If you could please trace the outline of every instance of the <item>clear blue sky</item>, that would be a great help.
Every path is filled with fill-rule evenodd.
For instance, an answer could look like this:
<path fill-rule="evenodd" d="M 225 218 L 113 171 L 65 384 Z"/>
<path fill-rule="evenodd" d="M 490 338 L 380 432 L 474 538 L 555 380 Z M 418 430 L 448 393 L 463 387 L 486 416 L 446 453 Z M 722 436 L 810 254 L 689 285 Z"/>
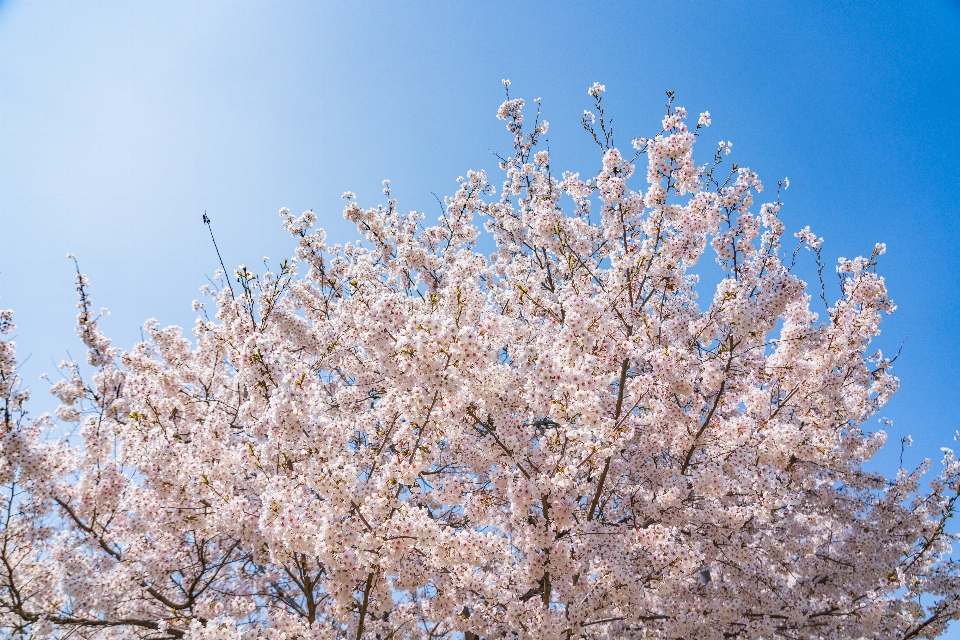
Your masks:
<path fill-rule="evenodd" d="M 707 140 L 734 140 L 734 160 L 757 170 L 769 185 L 789 175 L 784 221 L 795 230 L 808 224 L 826 239 L 824 255 L 830 259 L 868 252 L 876 241 L 888 243 L 881 268 L 900 310 L 886 322 L 882 346 L 892 352 L 907 338 L 897 369 L 903 388 L 884 413 L 895 421 L 891 442 L 910 432 L 916 441 L 906 460 L 938 456 L 960 425 L 960 2 L 947 0 L 920 2 L 382 2 L 71 2 L 0 0 L 0 306 L 15 308 L 20 355 L 30 357 L 23 370 L 42 409 L 53 406 L 36 377 L 81 345 L 72 331 L 75 299 L 69 251 L 92 278 L 94 303 L 112 309 L 103 326 L 123 348 L 137 341 L 143 319 L 192 326 L 191 301 L 218 265 L 200 216 L 209 211 L 227 267 L 290 255 L 293 246 L 279 226 L 278 208 L 314 209 L 334 240 L 354 238 L 341 216 L 341 192 L 352 189 L 364 206 L 380 202 L 380 180 L 390 178 L 402 208 L 437 213 L 434 196 L 453 193 L 457 176 L 472 168 L 498 172 L 490 151 L 509 149 L 509 138 L 494 114 L 503 97 L 501 78 L 511 78 L 515 96 L 542 97 L 554 166 L 592 172 L 599 162 L 579 124 L 589 84 L 603 82 L 619 142 L 656 132 L 665 88 L 693 113 L 711 110 L 714 124 Z M 892 444 L 876 463 L 889 472 L 899 453 Z"/>

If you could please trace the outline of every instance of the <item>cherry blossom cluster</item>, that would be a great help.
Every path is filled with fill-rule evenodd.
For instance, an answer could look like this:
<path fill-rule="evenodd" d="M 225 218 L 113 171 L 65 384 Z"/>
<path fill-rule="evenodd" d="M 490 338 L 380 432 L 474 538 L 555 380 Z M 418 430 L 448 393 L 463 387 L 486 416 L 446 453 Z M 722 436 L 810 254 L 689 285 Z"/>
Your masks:
<path fill-rule="evenodd" d="M 549 126 L 538 114 L 531 128 L 524 120 L 525 101 L 508 97 L 497 113 L 511 135 L 513 152 L 500 157 L 503 182 L 496 186 L 482 170 L 465 174 L 434 225 L 422 213 L 401 213 L 385 181 L 386 204 L 364 209 L 348 191 L 343 215 L 359 229 L 358 241 L 330 245 L 311 210 L 298 216 L 281 209 L 282 224 L 296 242 L 295 256 L 263 274 L 239 268 L 231 287 L 207 288 L 192 335 L 147 321 L 143 341 L 127 351 L 113 347 L 98 325 L 86 277 L 78 271 L 78 334 L 88 350 L 85 365 L 66 361 L 52 390 L 62 404 L 55 418 L 28 416 L 12 341 L 0 340 L 0 636 L 216 640 L 692 638 L 704 639 L 933 638 L 960 614 L 960 569 L 950 558 L 951 535 L 945 530 L 960 491 L 960 462 L 946 449 L 940 472 L 926 476 L 931 464 L 887 478 L 863 468 L 887 437 L 864 427 L 898 388 L 890 359 L 872 347 L 883 317 L 896 309 L 876 268 L 885 248 L 838 264 L 839 299 L 821 308 L 794 270 L 798 252 L 805 247 L 821 267 L 822 240 L 805 227 L 795 251 L 778 216 L 781 199 L 754 206 L 764 187 L 756 173 L 724 162 L 731 145 L 722 143 L 699 165 L 693 151 L 712 118 L 704 111 L 692 127 L 670 93 L 660 132 L 621 151 L 603 108 L 604 86 L 596 83 L 582 123 L 600 151 L 597 175 L 557 174 L 541 141 Z M 725 275 L 716 288 L 701 287 L 697 267 L 713 257 Z M 477 249 L 482 233 L 496 244 L 490 256 Z M 0 311 L 0 333 L 10 333 L 13 316 Z M 73 446 L 55 436 L 70 430 L 81 440 Z"/>

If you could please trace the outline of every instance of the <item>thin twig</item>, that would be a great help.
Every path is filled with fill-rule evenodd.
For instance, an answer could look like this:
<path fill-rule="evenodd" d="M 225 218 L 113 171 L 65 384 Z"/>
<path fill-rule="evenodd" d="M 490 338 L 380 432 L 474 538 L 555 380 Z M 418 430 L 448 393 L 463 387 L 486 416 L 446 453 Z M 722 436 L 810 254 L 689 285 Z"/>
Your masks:
<path fill-rule="evenodd" d="M 220 253 L 212 230 L 211 221 L 205 210 L 202 219 L 203 223 L 207 225 L 209 231 L 219 260 L 224 274 L 224 276 L 231 291 L 231 297 L 235 299 L 235 294 L 222 258 Z"/>

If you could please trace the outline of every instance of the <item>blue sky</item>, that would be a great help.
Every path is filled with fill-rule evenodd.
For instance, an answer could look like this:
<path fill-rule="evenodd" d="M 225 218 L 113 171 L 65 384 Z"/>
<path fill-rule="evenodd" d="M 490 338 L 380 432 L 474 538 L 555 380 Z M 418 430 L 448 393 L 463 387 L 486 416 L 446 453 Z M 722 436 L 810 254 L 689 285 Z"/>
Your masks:
<path fill-rule="evenodd" d="M 380 180 L 390 178 L 401 208 L 437 213 L 435 196 L 453 193 L 457 176 L 481 167 L 498 176 L 492 151 L 509 149 L 509 137 L 494 114 L 503 97 L 501 78 L 511 78 L 513 96 L 542 97 L 554 167 L 593 172 L 600 161 L 579 123 L 590 83 L 603 82 L 619 145 L 657 130 L 666 88 L 693 114 L 708 109 L 714 117 L 705 147 L 720 139 L 734 141 L 733 160 L 758 171 L 768 185 L 790 176 L 783 217 L 790 230 L 808 225 L 825 238 L 825 258 L 863 254 L 880 240 L 889 247 L 880 267 L 900 310 L 886 322 L 881 345 L 892 353 L 906 339 L 897 367 L 903 387 L 883 414 L 894 420 L 891 443 L 910 432 L 916 441 L 906 460 L 938 456 L 960 425 L 960 170 L 960 3 L 953 1 L 859 3 L 851 2 L 483 2 L 72 2 L 0 0 L 0 306 L 15 308 L 23 372 L 41 408 L 52 407 L 37 376 L 81 348 L 73 330 L 75 296 L 68 252 L 74 252 L 93 283 L 94 303 L 113 312 L 102 324 L 120 347 L 133 345 L 145 318 L 192 326 L 191 301 L 218 265 L 200 215 L 209 212 L 227 267 L 286 257 L 293 250 L 276 217 L 278 208 L 313 209 L 335 241 L 355 237 L 341 216 L 341 192 L 352 189 L 363 206 L 380 202 Z M 892 444 L 875 463 L 889 472 L 900 451 Z"/>

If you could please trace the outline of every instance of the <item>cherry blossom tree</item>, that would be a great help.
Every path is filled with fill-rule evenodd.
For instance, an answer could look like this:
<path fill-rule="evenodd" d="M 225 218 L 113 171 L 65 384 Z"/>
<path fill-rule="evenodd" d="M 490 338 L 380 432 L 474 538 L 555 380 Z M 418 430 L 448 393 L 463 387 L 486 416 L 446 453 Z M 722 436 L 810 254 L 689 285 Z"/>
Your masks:
<path fill-rule="evenodd" d="M 949 522 L 960 490 L 960 464 L 947 449 L 940 473 L 925 477 L 931 463 L 889 478 L 862 468 L 886 439 L 864 427 L 898 388 L 889 359 L 870 345 L 893 306 L 877 268 L 883 244 L 866 257 L 839 260 L 840 298 L 829 307 L 794 273 L 797 260 L 819 261 L 822 241 L 806 228 L 793 241 L 778 218 L 780 196 L 756 208 L 762 184 L 754 172 L 727 162 L 724 142 L 704 165 L 694 161 L 694 146 L 711 122 L 706 112 L 692 129 L 670 95 L 661 132 L 618 149 L 597 83 L 582 124 L 599 147 L 600 171 L 590 179 L 555 172 L 541 142 L 548 123 L 524 120 L 524 100 L 507 97 L 498 113 L 512 136 L 513 154 L 500 160 L 504 183 L 495 189 L 484 172 L 468 172 L 434 227 L 419 213 L 401 214 L 386 183 L 386 204 L 365 210 L 349 192 L 344 214 L 364 236 L 361 242 L 329 246 L 312 213 L 280 215 L 297 245 L 295 258 L 260 276 L 240 267 L 233 288 L 209 289 L 190 341 L 179 328 L 145 323 L 145 341 L 121 352 L 101 333 L 86 278 L 78 272 L 78 332 L 87 349 L 86 366 L 66 361 L 52 390 L 62 403 L 56 417 L 28 415 L 11 341 L 0 342 L 0 515 L 0 626 L 2 637 L 231 639 L 572 638 L 933 638 L 960 614 L 960 568 L 950 558 Z M 715 256 L 726 277 L 702 300 L 695 269 L 705 252 Z M 477 250 L 481 224 L 496 246 L 488 257 Z M 81 444 L 55 438 L 73 427 Z M 0 331 L 11 331 L 11 312 L 1 313 Z"/>

